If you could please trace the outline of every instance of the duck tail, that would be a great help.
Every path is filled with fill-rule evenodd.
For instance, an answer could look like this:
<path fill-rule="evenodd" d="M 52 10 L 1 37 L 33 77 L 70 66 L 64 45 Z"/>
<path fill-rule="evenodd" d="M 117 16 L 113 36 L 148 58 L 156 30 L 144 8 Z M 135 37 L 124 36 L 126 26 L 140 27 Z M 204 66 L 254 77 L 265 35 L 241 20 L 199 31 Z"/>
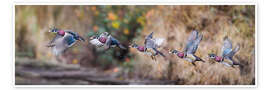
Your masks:
<path fill-rule="evenodd" d="M 163 53 L 159 51 L 155 48 L 152 49 L 155 51 L 157 52 L 155 53 L 162 55 L 160 56 L 166 57 Z"/>
<path fill-rule="evenodd" d="M 196 66 L 195 62 L 192 62 L 192 65 Z"/>
<path fill-rule="evenodd" d="M 200 58 L 196 56 L 194 57 L 196 57 L 196 61 L 199 61 L 206 62 Z"/>

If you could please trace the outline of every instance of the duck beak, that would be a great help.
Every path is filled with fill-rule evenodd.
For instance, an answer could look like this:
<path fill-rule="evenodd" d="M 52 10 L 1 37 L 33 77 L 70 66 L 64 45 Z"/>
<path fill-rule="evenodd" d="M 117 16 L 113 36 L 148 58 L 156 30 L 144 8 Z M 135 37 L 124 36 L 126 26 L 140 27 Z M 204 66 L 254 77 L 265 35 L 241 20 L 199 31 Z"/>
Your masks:
<path fill-rule="evenodd" d="M 88 39 L 93 40 L 94 38 L 94 36 L 92 36 Z"/>
<path fill-rule="evenodd" d="M 172 53 L 172 50 L 167 51 L 170 53 Z"/>

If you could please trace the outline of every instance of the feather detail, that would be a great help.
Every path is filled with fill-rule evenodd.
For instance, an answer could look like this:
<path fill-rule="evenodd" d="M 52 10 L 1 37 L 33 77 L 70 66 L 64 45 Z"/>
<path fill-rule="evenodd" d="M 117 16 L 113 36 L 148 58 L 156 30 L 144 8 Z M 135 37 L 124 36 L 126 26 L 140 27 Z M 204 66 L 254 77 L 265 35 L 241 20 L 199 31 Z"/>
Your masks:
<path fill-rule="evenodd" d="M 187 54 L 186 58 L 189 58 L 192 62 L 196 60 L 196 57 L 192 54 Z"/>
<path fill-rule="evenodd" d="M 158 45 L 158 47 L 161 46 L 161 44 L 166 40 L 163 38 L 157 38 L 153 39 L 157 47 Z"/>
<path fill-rule="evenodd" d="M 101 43 L 98 39 L 92 39 L 94 40 L 90 40 L 89 42 L 94 45 L 98 47 L 101 47 L 105 44 Z"/>

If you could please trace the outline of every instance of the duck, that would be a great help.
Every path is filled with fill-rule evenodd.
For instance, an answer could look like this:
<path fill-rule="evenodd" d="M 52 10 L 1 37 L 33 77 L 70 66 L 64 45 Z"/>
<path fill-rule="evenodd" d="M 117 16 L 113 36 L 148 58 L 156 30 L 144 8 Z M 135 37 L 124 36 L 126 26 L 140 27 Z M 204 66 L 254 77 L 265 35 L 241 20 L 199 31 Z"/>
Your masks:
<path fill-rule="evenodd" d="M 163 38 L 153 38 L 153 33 L 155 32 L 151 32 L 150 34 L 146 36 L 144 41 L 144 45 L 142 45 L 140 46 L 135 43 L 135 42 L 129 45 L 131 46 L 128 47 L 137 49 L 137 51 L 142 52 L 147 55 L 151 56 L 152 60 L 156 60 L 156 56 L 159 55 L 160 55 L 165 58 L 166 57 L 162 52 L 157 49 L 160 48 L 161 44 L 163 43 L 165 39 Z"/>
<path fill-rule="evenodd" d="M 193 65 L 196 66 L 195 62 L 199 61 L 204 62 L 206 62 L 199 57 L 195 55 L 195 54 L 197 50 L 201 40 L 202 40 L 203 36 L 202 34 L 199 34 L 198 30 L 193 30 L 189 36 L 184 49 L 183 51 L 175 50 L 176 49 L 170 50 L 169 49 L 169 53 L 173 54 L 189 62 Z"/>
<path fill-rule="evenodd" d="M 233 50 L 232 41 L 227 37 L 229 36 L 225 36 L 223 39 L 223 45 L 221 49 L 221 55 L 219 56 L 215 54 L 212 53 L 208 54 L 208 56 L 210 59 L 211 60 L 216 61 L 216 62 L 224 64 L 226 66 L 231 67 L 238 66 L 236 65 L 242 66 L 242 65 L 234 60 L 233 57 L 240 49 L 240 45 L 238 44 L 236 45 L 234 49 Z"/>
<path fill-rule="evenodd" d="M 54 29 L 53 27 L 50 31 L 49 29 L 49 32 L 57 34 L 56 35 L 49 43 L 48 45 L 47 43 L 47 47 L 48 47 L 52 48 L 53 54 L 57 56 L 62 54 L 63 53 L 69 48 L 73 46 L 77 41 L 85 41 L 85 39 L 77 33 L 70 30 L 65 30 L 59 29 L 54 27 Z"/>
<path fill-rule="evenodd" d="M 125 51 L 126 47 L 125 47 L 115 38 L 107 32 L 104 32 L 99 35 L 94 35 L 89 38 L 89 40 L 90 38 L 89 43 L 98 47 L 104 47 L 105 50 L 109 50 L 107 49 L 114 47 L 119 47 L 120 49 L 124 49 Z"/>

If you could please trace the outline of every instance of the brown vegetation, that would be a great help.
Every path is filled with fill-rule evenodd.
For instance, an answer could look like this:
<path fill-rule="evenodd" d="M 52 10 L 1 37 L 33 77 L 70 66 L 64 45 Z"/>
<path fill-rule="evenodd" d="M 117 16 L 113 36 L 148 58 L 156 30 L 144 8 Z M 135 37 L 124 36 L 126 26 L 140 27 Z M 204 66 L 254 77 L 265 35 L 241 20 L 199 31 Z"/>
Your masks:
<path fill-rule="evenodd" d="M 246 85 L 255 84 L 255 6 L 251 5 L 227 6 L 202 6 L 198 5 L 192 6 L 170 6 L 154 6 L 144 7 L 148 10 L 142 15 L 146 21 L 143 25 L 143 29 L 140 34 L 135 34 L 129 41 L 123 41 L 125 45 L 132 41 L 135 41 L 140 44 L 143 44 L 143 38 L 151 32 L 154 32 L 154 37 L 162 37 L 167 39 L 160 50 L 165 53 L 168 58 L 165 59 L 159 55 L 156 62 L 149 57 L 133 49 L 129 49 L 129 58 L 126 58 L 124 62 L 109 62 L 111 66 L 105 69 L 97 69 L 100 70 L 104 70 L 103 73 L 117 73 L 118 79 L 131 80 L 137 79 L 172 80 L 179 80 L 178 84 L 203 84 L 210 85 L 229 84 Z M 53 36 L 47 32 L 51 26 L 55 25 L 56 26 L 65 29 L 71 29 L 81 34 L 86 38 L 89 31 L 92 32 L 99 27 L 93 26 L 93 16 L 98 12 L 90 11 L 94 9 L 89 6 L 16 6 L 15 25 L 16 62 L 22 57 L 26 57 L 41 60 L 55 60 L 49 49 L 45 46 Z M 196 54 L 207 62 L 204 63 L 200 62 L 196 62 L 197 66 L 196 67 L 173 55 L 168 54 L 168 49 L 175 49 L 182 50 L 184 47 L 189 34 L 194 28 L 204 35 Z M 79 60 L 81 67 L 87 68 L 101 68 L 101 64 L 97 64 L 98 62 L 97 58 L 100 54 L 95 53 L 95 48 L 86 42 L 82 43 L 78 43 L 65 54 L 66 58 L 72 63 L 73 60 Z M 234 59 L 245 65 L 243 68 L 237 67 L 234 68 L 225 66 L 218 63 L 211 63 L 206 56 L 210 53 L 220 54 L 224 36 L 227 36 L 232 39 L 233 45 L 240 44 L 240 51 L 235 55 Z M 123 33 L 136 33 L 131 30 Z M 128 9 L 138 8 L 140 6 L 134 7 L 130 6 Z M 112 19 L 117 19 L 112 16 L 111 14 Z M 115 36 L 118 38 L 121 36 Z"/>

